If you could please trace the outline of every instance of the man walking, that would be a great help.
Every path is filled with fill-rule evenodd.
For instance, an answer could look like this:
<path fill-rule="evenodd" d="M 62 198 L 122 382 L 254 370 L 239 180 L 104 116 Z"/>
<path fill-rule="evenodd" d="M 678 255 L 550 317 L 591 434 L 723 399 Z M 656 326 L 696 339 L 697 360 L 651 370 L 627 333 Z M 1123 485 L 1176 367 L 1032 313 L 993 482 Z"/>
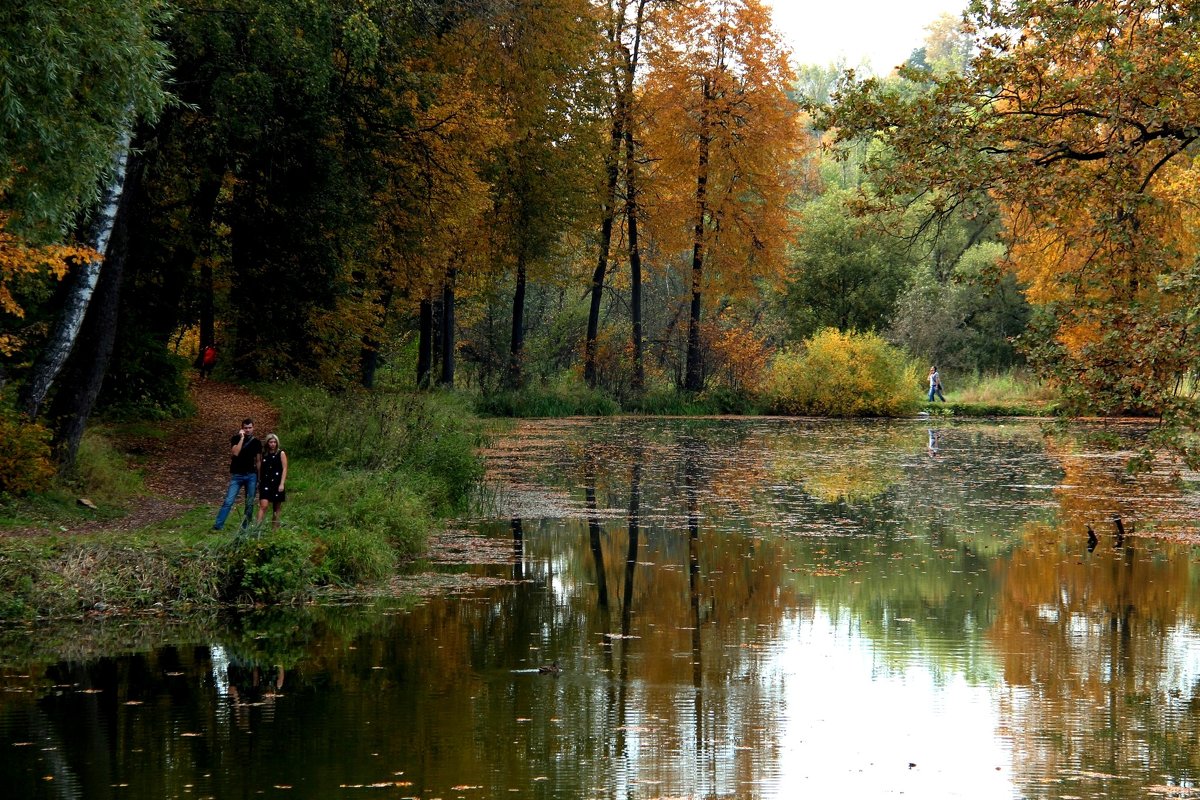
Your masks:
<path fill-rule="evenodd" d="M 945 400 L 940 379 L 940 374 L 936 366 L 931 366 L 928 377 L 929 385 L 928 398 L 928 402 L 932 403 L 936 395 L 943 403 Z"/>
<path fill-rule="evenodd" d="M 254 505 L 262 452 L 261 442 L 254 436 L 254 424 L 252 418 L 245 418 L 242 423 L 241 429 L 231 437 L 231 447 L 230 480 L 224 502 L 214 523 L 213 530 L 221 531 L 240 491 L 244 488 L 246 495 L 245 516 L 241 527 L 245 528 L 249 524 Z"/>

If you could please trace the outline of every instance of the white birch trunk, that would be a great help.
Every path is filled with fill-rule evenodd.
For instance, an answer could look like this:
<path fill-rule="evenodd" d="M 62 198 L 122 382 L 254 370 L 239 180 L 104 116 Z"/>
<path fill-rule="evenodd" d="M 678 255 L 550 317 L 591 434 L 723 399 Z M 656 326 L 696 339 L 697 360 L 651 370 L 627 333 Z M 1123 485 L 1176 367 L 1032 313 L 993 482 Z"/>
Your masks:
<path fill-rule="evenodd" d="M 19 405 L 23 413 L 30 419 L 36 418 L 49 391 L 71 352 L 99 278 L 123 192 L 131 143 L 131 127 L 126 127 L 118 140 L 111 171 L 111 179 L 102 192 L 98 211 L 91 225 L 88 245 L 101 255 L 73 273 L 68 297 L 51 333 L 20 393 Z"/>

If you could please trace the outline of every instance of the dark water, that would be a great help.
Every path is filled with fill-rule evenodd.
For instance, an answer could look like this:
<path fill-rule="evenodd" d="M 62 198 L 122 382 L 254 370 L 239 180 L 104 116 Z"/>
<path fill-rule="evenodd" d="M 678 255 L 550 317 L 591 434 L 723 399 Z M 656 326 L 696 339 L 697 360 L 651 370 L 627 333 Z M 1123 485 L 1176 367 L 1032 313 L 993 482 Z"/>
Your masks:
<path fill-rule="evenodd" d="M 1047 433 L 1034 424 L 813 423 L 800 420 L 645 420 L 526 422 L 489 453 L 492 479 L 478 518 L 462 525 L 502 541 L 512 563 L 441 570 L 502 580 L 455 597 L 306 607 L 179 624 L 132 620 L 9 631 L 0 636 L 0 797 L 784 798 L 795 797 L 1127 798 L 1200 796 L 1200 604 L 1194 547 L 1175 542 L 1195 534 L 1200 498 L 1194 484 L 1165 470 L 1134 479 L 1121 472 L 1122 453 L 1100 448 L 1084 431 Z M 1086 525 L 1099 535 L 1089 551 Z"/>

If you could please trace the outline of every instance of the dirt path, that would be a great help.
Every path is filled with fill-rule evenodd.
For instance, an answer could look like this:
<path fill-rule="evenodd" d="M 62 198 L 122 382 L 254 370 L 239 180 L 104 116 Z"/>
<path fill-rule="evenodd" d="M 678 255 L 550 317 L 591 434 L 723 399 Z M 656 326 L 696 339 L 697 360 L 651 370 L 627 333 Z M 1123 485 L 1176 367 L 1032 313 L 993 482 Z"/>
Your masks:
<path fill-rule="evenodd" d="M 211 381 L 193 380 L 189 391 L 197 410 L 197 416 L 163 423 L 164 436 L 139 442 L 121 441 L 122 448 L 142 457 L 147 497 L 137 503 L 126 516 L 115 520 L 97 520 L 78 523 L 65 530 L 71 533 L 87 533 L 105 530 L 132 530 L 176 516 L 195 506 L 210 506 L 215 517 L 228 482 L 229 439 L 238 429 L 242 419 L 248 416 L 255 420 L 256 433 L 260 439 L 277 428 L 278 414 L 266 401 L 237 386 Z M 0 530 L 0 536 L 38 535 L 48 532 L 48 527 Z"/>

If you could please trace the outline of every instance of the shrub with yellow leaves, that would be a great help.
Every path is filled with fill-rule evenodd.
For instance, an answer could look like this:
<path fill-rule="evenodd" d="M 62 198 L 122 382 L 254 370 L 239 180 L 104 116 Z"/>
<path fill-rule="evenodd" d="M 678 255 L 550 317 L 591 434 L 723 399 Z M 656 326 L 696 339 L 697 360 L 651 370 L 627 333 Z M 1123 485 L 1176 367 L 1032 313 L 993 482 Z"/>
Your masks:
<path fill-rule="evenodd" d="M 842 417 L 867 416 L 896 416 L 914 411 L 920 400 L 920 380 L 916 366 L 904 353 L 873 333 L 842 332 L 831 328 L 819 332 L 805 342 L 801 350 L 780 352 L 776 357 L 767 375 L 765 394 L 772 411 L 785 414 Z"/>
<path fill-rule="evenodd" d="M 55 473 L 51 463 L 50 431 L 42 425 L 27 421 L 7 405 L 0 405 L 0 495 L 23 495 L 42 490 L 46 488 Z"/>

